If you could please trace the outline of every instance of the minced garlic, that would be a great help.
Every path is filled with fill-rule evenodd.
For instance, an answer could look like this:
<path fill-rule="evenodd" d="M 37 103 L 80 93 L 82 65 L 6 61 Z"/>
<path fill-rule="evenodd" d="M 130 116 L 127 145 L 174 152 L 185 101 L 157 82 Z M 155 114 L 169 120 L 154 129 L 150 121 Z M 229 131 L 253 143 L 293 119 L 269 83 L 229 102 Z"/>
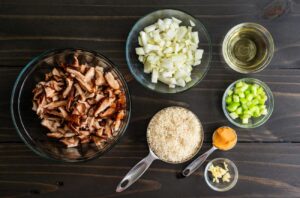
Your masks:
<path fill-rule="evenodd" d="M 226 162 L 223 163 L 224 168 L 223 168 L 219 166 L 214 166 L 213 164 L 209 167 L 208 172 L 209 170 L 212 174 L 213 178 L 213 182 L 218 183 L 220 182 L 220 179 L 222 179 L 222 182 L 230 182 L 231 176 L 228 169 L 228 166 Z"/>

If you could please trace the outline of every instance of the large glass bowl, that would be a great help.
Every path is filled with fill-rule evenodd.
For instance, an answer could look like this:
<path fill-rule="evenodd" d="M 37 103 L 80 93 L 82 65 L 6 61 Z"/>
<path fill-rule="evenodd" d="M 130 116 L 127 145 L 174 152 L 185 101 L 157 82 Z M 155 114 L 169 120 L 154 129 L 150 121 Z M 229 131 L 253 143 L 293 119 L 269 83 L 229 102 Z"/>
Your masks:
<path fill-rule="evenodd" d="M 126 60 L 131 72 L 137 81 L 147 88 L 154 91 L 162 93 L 176 93 L 184 91 L 189 89 L 197 84 L 203 79 L 209 68 L 210 63 L 212 54 L 211 43 L 210 38 L 206 29 L 202 23 L 197 19 L 190 15 L 184 12 L 177 10 L 167 9 L 155 11 L 145 16 L 138 20 L 131 30 L 128 36 L 126 44 Z M 138 43 L 138 38 L 139 32 L 143 30 L 146 27 L 157 22 L 158 19 L 170 18 L 175 17 L 183 22 L 179 25 L 190 26 L 190 20 L 195 23 L 195 27 L 193 27 L 192 31 L 197 31 L 199 35 L 199 48 L 204 49 L 203 58 L 202 56 L 201 64 L 194 67 L 193 68 L 191 76 L 192 80 L 183 87 L 169 88 L 166 84 L 159 82 L 155 84 L 151 82 L 151 74 L 147 74 L 143 72 L 144 67 L 142 63 L 138 61 L 138 56 L 135 51 L 135 48 L 139 46 Z"/>
<path fill-rule="evenodd" d="M 253 78 L 244 78 L 236 81 L 229 85 L 224 94 L 222 100 L 222 108 L 225 115 L 230 122 L 235 125 L 242 128 L 255 128 L 260 126 L 266 122 L 270 117 L 273 111 L 274 107 L 274 100 L 272 92 L 268 86 L 263 82 L 257 79 Z M 257 84 L 263 88 L 268 98 L 265 104 L 268 112 L 266 115 L 262 115 L 259 117 L 255 118 L 253 117 L 249 119 L 249 123 L 247 124 L 243 124 L 241 119 L 240 118 L 234 119 L 229 115 L 229 113 L 226 108 L 226 98 L 228 94 L 228 91 L 233 89 L 236 83 L 240 82 L 240 81 L 252 84 Z"/>
<path fill-rule="evenodd" d="M 96 52 L 79 49 L 56 49 L 45 52 L 32 60 L 26 65 L 17 78 L 12 92 L 11 101 L 11 112 L 14 124 L 20 136 L 29 148 L 39 155 L 46 158 L 51 159 L 68 162 L 77 162 L 84 161 L 96 158 L 102 155 L 113 147 L 121 137 L 125 131 L 129 122 L 131 109 L 131 105 L 129 91 L 126 83 L 124 79 L 113 63 L 101 54 Z M 41 125 L 41 121 L 32 109 L 32 101 L 33 95 L 32 91 L 38 82 L 44 80 L 45 74 L 51 71 L 53 67 L 57 66 L 57 62 L 67 61 L 69 57 L 74 55 L 75 52 L 78 56 L 79 60 L 84 62 L 92 66 L 101 65 L 106 69 L 112 71 L 115 75 L 119 77 L 119 81 L 122 85 L 125 92 L 127 101 L 125 118 L 122 123 L 120 131 L 118 135 L 102 149 L 99 148 L 93 144 L 87 144 L 73 148 L 68 148 L 63 144 L 57 140 L 46 136 L 48 129 Z"/>

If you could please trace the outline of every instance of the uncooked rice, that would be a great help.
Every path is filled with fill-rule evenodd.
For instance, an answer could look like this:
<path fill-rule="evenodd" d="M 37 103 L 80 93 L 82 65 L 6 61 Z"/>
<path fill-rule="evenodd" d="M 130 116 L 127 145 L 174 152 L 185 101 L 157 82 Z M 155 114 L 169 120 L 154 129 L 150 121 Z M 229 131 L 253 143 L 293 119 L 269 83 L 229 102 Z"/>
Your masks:
<path fill-rule="evenodd" d="M 199 149 L 201 145 L 202 141 L 202 128 L 200 123 L 198 119 L 195 114 L 188 110 L 184 108 L 180 107 L 170 107 L 162 110 L 157 113 L 151 120 L 148 127 L 147 133 L 148 143 L 152 151 L 162 160 L 168 162 L 177 163 L 186 161 L 193 157 Z"/>

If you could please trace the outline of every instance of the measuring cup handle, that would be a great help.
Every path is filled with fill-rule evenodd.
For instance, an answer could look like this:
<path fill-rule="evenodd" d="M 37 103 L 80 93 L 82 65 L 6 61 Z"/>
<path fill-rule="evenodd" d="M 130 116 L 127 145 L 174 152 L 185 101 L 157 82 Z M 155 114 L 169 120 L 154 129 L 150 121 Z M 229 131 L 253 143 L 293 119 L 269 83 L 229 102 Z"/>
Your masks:
<path fill-rule="evenodd" d="M 213 147 L 203 154 L 197 158 L 191 163 L 182 171 L 182 175 L 186 177 L 189 176 L 199 168 L 205 161 L 209 155 L 217 149 L 217 148 L 213 146 Z"/>
<path fill-rule="evenodd" d="M 116 192 L 121 192 L 128 188 L 130 186 L 140 178 L 149 167 L 152 163 L 153 161 L 157 159 L 152 153 L 151 150 L 150 152 L 147 157 L 146 157 L 143 159 L 132 168 L 126 175 L 119 184 L 116 189 Z"/>

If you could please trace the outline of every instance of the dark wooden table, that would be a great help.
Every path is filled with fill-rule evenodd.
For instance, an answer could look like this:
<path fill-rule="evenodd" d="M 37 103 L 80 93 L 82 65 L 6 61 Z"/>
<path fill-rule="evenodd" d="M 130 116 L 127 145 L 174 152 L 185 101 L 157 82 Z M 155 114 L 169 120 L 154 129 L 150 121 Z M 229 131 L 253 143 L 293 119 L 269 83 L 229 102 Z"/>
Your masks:
<path fill-rule="evenodd" d="M 233 0 L 229 1 L 219 0 L 153 0 L 149 1 L 129 0 L 42 0 L 29 0 L 25 1 L 9 0 L 0 0 L 0 150 L 0 197 L 150 197 L 275 197 L 279 198 L 300 197 L 300 65 L 300 6 L 298 0 L 281 1 L 271 9 L 264 9 L 272 0 Z M 81 47 L 100 51 L 116 63 L 127 79 L 132 96 L 132 118 L 129 128 L 121 142 L 102 158 L 85 163 L 73 164 L 52 162 L 36 155 L 24 145 L 13 126 L 9 110 L 10 96 L 13 84 L 22 67 L 32 58 L 48 48 Z M 221 109 L 221 97 L 226 87 L 235 80 L 246 76 L 228 69 L 221 58 L 220 51 L 221 42 L 226 32 L 233 26 L 242 22 L 256 22 L 265 26 L 273 35 L 276 46 L 275 55 L 270 65 L 262 72 L 251 76 L 262 80 L 270 86 L 275 98 L 275 108 L 270 120 L 264 125 L 253 130 L 237 129 L 239 140 L 236 148 L 228 152 L 217 152 L 209 158 L 226 157 L 234 161 L 238 167 L 240 174 L 238 183 L 234 189 L 225 193 L 218 193 L 209 189 L 203 178 L 203 167 L 192 176 L 185 179 L 179 179 L 175 176 L 187 164 L 171 165 L 157 161 L 136 184 L 123 193 L 115 193 L 116 186 L 129 169 L 148 153 L 145 137 L 145 130 L 150 117 L 161 108 L 173 105 L 188 107 L 196 113 L 204 124 L 205 132 L 205 141 L 201 154 L 211 146 L 211 137 L 213 130 L 222 125 L 229 125 Z M 133 25 L 141 16 L 160 8 L 174 8 L 184 10 L 194 15 L 202 21 L 210 33 L 213 44 L 213 58 L 209 72 L 205 78 L 199 85 L 184 93 L 173 95 L 163 95 L 146 90 L 133 79 L 126 64 L 124 53 L 126 36 Z"/>

